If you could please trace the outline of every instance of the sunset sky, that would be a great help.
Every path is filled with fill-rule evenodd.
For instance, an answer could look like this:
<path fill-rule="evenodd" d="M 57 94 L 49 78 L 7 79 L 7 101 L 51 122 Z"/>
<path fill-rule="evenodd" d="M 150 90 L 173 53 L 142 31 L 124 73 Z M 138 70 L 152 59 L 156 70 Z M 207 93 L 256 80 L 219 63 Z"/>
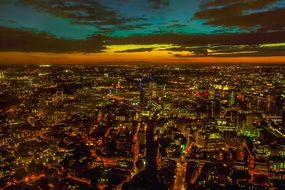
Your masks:
<path fill-rule="evenodd" d="M 74 63 L 133 63 L 137 62 L 156 63 L 285 63 L 285 0 L 0 0 L 0 64 L 29 63 L 37 64 Z"/>

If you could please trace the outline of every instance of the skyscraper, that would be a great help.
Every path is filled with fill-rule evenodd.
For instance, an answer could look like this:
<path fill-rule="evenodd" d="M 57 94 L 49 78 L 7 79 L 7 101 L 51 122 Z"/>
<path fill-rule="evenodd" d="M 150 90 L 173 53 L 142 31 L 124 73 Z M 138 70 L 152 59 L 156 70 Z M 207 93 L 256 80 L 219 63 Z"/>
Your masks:
<path fill-rule="evenodd" d="M 236 103 L 236 95 L 235 91 L 230 91 L 229 96 L 229 106 L 234 106 Z"/>
<path fill-rule="evenodd" d="M 3 72 L 0 72 L 0 79 L 4 79 L 5 77 Z"/>

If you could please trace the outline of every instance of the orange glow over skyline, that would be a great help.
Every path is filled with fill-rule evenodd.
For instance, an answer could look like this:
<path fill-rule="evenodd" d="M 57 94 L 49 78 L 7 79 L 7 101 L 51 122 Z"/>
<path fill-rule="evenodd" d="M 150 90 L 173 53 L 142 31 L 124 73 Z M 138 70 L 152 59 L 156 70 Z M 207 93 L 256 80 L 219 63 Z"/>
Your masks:
<path fill-rule="evenodd" d="M 20 52 L 0 52 L 0 64 L 77 64 L 84 63 L 88 64 L 105 63 L 122 63 L 139 62 L 141 63 L 146 62 L 153 63 L 157 62 L 162 63 L 222 63 L 285 63 L 285 56 L 271 56 L 249 57 L 246 56 L 242 57 L 193 57 L 175 58 L 171 53 L 164 51 L 153 51 L 151 52 L 117 53 L 110 52 L 98 53 L 62 53 Z"/>

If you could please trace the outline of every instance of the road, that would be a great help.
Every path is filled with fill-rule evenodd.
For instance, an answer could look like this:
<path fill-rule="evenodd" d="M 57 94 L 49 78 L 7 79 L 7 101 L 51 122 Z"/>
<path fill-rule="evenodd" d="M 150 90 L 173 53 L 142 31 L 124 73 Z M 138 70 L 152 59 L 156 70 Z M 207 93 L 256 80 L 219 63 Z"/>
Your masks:
<path fill-rule="evenodd" d="M 184 190 L 186 189 L 185 184 L 185 180 L 187 168 L 187 163 L 186 156 L 189 155 L 193 144 L 189 140 L 189 136 L 187 132 L 188 131 L 183 130 L 182 133 L 182 134 L 188 138 L 188 139 L 185 150 L 184 151 L 177 163 L 176 176 L 173 186 L 173 190 Z"/>

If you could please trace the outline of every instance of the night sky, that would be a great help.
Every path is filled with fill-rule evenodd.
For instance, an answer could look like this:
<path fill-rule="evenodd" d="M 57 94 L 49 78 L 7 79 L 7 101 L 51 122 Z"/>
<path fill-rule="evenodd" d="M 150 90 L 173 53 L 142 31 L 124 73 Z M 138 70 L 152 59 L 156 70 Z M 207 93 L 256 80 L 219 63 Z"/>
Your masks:
<path fill-rule="evenodd" d="M 135 62 L 168 63 L 211 63 L 222 62 L 226 63 L 239 62 L 285 63 L 285 0 L 0 0 L 0 63 L 37 63 L 41 64 L 58 63 L 84 63 Z"/>

